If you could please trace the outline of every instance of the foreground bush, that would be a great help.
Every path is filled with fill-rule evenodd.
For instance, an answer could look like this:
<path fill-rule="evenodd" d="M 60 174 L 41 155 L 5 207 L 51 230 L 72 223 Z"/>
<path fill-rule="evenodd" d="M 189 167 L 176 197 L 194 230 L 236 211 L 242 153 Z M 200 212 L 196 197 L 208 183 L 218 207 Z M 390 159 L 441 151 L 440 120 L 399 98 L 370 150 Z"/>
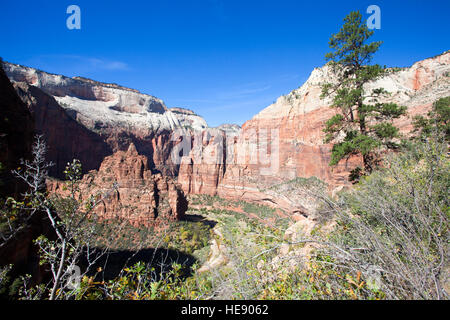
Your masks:
<path fill-rule="evenodd" d="M 364 293 L 370 297 L 375 292 L 381 292 L 389 299 L 436 299 L 449 298 L 445 288 L 445 282 L 448 275 L 448 231 L 450 176 L 450 167 L 447 153 L 448 147 L 446 140 L 429 136 L 425 141 L 411 145 L 407 151 L 388 159 L 386 168 L 375 172 L 364 180 L 352 191 L 342 196 L 339 200 L 335 201 L 323 197 L 326 207 L 336 215 L 338 224 L 337 228 L 330 237 L 331 246 L 325 246 L 320 250 L 322 254 L 330 257 L 334 269 L 346 272 L 351 275 L 359 274 L 371 290 Z"/>

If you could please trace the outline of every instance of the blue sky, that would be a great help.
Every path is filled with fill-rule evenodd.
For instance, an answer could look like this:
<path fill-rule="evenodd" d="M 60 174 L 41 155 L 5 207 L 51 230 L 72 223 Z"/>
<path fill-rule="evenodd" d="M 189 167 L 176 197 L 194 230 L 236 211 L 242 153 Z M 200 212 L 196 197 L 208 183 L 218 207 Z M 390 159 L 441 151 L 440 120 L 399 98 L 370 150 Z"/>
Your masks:
<path fill-rule="evenodd" d="M 261 0 L 257 1 L 213 0 L 82 1 L 82 0 L 43 1 L 3 1 L 0 13 L 0 26 L 2 33 L 0 44 L 0 55 L 5 60 L 68 76 L 82 76 L 105 82 L 114 82 L 163 99 L 168 107 L 187 107 L 202 115 L 212 127 L 226 122 L 241 124 L 283 95 L 300 86 L 308 77 L 313 68 L 323 66 L 331 34 L 338 31 L 346 14 L 353 10 L 360 10 L 367 19 L 366 8 L 374 3 L 381 8 L 381 29 L 376 31 L 373 39 L 385 41 L 373 62 L 389 66 L 408 66 L 416 61 L 439 54 L 450 49 L 450 0 L 370 1 L 311 1 Z M 66 9 L 71 3 L 81 7 L 81 30 L 68 30 L 66 26 Z"/>

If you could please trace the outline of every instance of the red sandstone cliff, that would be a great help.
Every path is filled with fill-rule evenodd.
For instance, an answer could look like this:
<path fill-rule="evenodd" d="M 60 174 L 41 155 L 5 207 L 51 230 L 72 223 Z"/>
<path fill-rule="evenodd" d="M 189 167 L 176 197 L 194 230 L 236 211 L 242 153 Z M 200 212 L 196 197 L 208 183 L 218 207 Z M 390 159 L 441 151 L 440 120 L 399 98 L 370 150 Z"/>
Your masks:
<path fill-rule="evenodd" d="M 52 161 L 55 165 L 48 169 L 51 176 L 62 178 L 66 164 L 76 158 L 82 162 L 83 168 L 86 172 L 93 169 L 97 169 L 104 158 L 112 153 L 110 146 L 96 133 L 91 131 L 70 117 L 54 98 L 36 87 L 22 82 L 14 84 L 16 91 L 27 106 L 34 118 L 34 124 L 36 133 L 44 136 L 47 146 L 47 161 Z"/>
<path fill-rule="evenodd" d="M 289 201 L 266 192 L 273 185 L 299 177 L 317 177 L 335 187 L 347 185 L 348 172 L 359 159 L 355 158 L 339 163 L 337 167 L 329 168 L 331 146 L 323 143 L 323 123 L 333 115 L 329 99 L 320 99 L 321 83 L 332 81 L 334 76 L 328 67 L 316 68 L 301 87 L 282 97 L 245 123 L 241 129 L 228 127 L 218 128 L 206 128 L 206 122 L 192 112 L 184 109 L 167 109 L 161 100 L 120 86 L 100 83 L 90 80 L 53 75 L 30 68 L 7 64 L 8 75 L 16 81 L 25 81 L 52 96 L 65 113 L 90 132 L 96 134 L 113 152 L 126 151 L 131 142 L 135 145 L 138 152 L 148 158 L 148 168 L 165 176 L 177 177 L 185 193 L 202 193 L 269 203 L 289 208 Z M 450 95 L 450 51 L 441 55 L 418 62 L 409 68 L 394 70 L 386 76 L 368 85 L 374 88 L 383 87 L 392 94 L 387 100 L 407 106 L 409 115 L 425 113 L 434 101 L 441 97 Z M 58 150 L 69 139 L 76 141 L 72 147 L 61 153 L 74 158 L 79 144 L 85 145 L 87 150 L 96 143 L 90 138 L 80 139 L 75 135 L 55 143 Z M 50 137 L 66 132 L 66 128 L 48 129 L 55 124 L 44 116 L 42 128 L 47 128 Z M 405 117 L 396 121 L 404 133 L 411 129 L 410 119 Z M 95 147 L 91 150 L 92 156 L 103 158 L 104 149 Z M 39 104 L 45 111 L 52 106 L 42 98 Z M 183 151 L 181 159 L 177 159 L 180 145 L 185 146 L 189 146 Z M 97 165 L 102 161 L 97 158 Z"/>
<path fill-rule="evenodd" d="M 329 167 L 331 145 L 323 143 L 324 134 L 322 130 L 325 122 L 336 112 L 329 107 L 330 99 L 320 99 L 321 83 L 333 80 L 333 75 L 328 67 L 324 66 L 313 71 L 306 83 L 286 96 L 282 96 L 273 104 L 263 110 L 252 119 L 246 122 L 238 136 L 230 136 L 217 140 L 226 141 L 225 149 L 227 153 L 224 162 L 219 165 L 209 165 L 194 155 L 200 151 L 193 151 L 182 160 L 178 178 L 185 191 L 191 193 L 204 193 L 261 202 L 271 203 L 288 207 L 289 200 L 264 191 L 270 186 L 298 177 L 317 177 L 335 187 L 348 184 L 348 172 L 359 159 L 353 158 L 349 162 L 343 161 L 333 168 Z M 382 87 L 392 94 L 385 100 L 395 102 L 408 107 L 408 117 L 401 118 L 396 123 L 404 133 L 411 129 L 411 115 L 427 113 L 433 102 L 441 97 L 450 96 L 450 51 L 441 55 L 418 62 L 409 68 L 394 70 L 387 76 L 368 85 L 373 88 Z M 207 143 L 199 144 L 205 153 L 218 148 L 216 139 L 209 139 Z M 280 162 L 276 166 L 272 155 Z M 290 211 L 296 211 L 297 203 Z M 278 141 L 277 145 L 272 141 Z"/>
<path fill-rule="evenodd" d="M 42 130 L 49 134 L 48 140 L 53 138 L 57 132 L 62 136 L 55 148 L 60 150 L 59 154 L 51 153 L 49 159 L 57 163 L 66 163 L 59 158 L 80 158 L 87 169 L 97 169 L 103 157 L 119 150 L 126 151 L 130 143 L 134 143 L 139 153 L 148 157 L 151 169 L 161 172 L 165 175 L 176 176 L 178 171 L 178 166 L 171 163 L 170 151 L 174 147 L 170 137 L 173 130 L 184 128 L 191 130 L 200 130 L 207 127 L 206 121 L 192 111 L 180 108 L 167 109 L 162 100 L 150 95 L 114 84 L 103 83 L 79 77 L 72 78 L 61 75 L 51 74 L 35 69 L 10 63 L 5 63 L 5 70 L 11 81 L 28 84 L 29 91 L 33 93 L 22 92 L 21 96 L 31 102 L 32 109 L 43 112 L 43 117 L 38 117 L 37 121 L 43 125 Z M 64 124 L 69 124 L 68 117 L 72 118 L 78 124 L 91 133 L 89 138 L 86 132 L 82 132 L 71 123 L 71 128 L 64 128 Z M 93 156 L 92 160 L 84 156 L 86 150 Z M 21 84 L 15 85 L 20 90 Z M 80 137 L 74 132 L 80 132 Z M 63 145 L 69 143 L 69 147 Z"/>
<path fill-rule="evenodd" d="M 101 164 L 99 170 L 92 170 L 83 177 L 80 186 L 81 195 L 84 200 L 93 195 L 100 203 L 93 209 L 96 214 L 105 219 L 123 218 L 129 221 L 136 226 L 155 226 L 167 222 L 181 219 L 187 209 L 187 201 L 181 188 L 171 178 L 163 177 L 160 173 L 152 174 L 146 157 L 138 154 L 134 144 L 130 144 L 127 151 L 118 151 L 112 155 L 105 158 Z M 51 192 L 62 194 L 68 193 L 63 190 L 61 182 L 53 180 L 48 182 L 48 187 Z"/>

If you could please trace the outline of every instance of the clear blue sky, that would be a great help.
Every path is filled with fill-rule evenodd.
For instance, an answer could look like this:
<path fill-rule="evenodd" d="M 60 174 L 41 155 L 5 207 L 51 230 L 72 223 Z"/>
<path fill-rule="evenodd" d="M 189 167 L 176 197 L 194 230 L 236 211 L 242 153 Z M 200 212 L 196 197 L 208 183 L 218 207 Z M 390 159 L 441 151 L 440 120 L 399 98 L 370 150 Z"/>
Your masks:
<path fill-rule="evenodd" d="M 359 10 L 367 17 L 366 8 L 373 3 L 381 8 L 381 30 L 376 30 L 374 40 L 385 41 L 374 62 L 389 66 L 408 66 L 416 61 L 442 53 L 450 48 L 450 0 L 368 1 L 309 1 L 261 0 L 257 1 L 213 0 L 191 0 L 103 1 L 65 0 L 43 1 L 2 1 L 0 15 L 1 38 L 0 43 L 0 54 L 5 60 L 68 76 L 84 76 L 100 81 L 117 83 L 163 99 L 168 107 L 189 107 L 204 117 L 211 127 L 224 123 L 236 123 L 240 125 L 282 95 L 298 87 L 306 80 L 313 68 L 323 65 L 330 35 L 338 31 L 346 14 L 353 10 Z M 66 25 L 66 7 L 76 3 L 81 9 L 81 30 L 67 30 Z"/>

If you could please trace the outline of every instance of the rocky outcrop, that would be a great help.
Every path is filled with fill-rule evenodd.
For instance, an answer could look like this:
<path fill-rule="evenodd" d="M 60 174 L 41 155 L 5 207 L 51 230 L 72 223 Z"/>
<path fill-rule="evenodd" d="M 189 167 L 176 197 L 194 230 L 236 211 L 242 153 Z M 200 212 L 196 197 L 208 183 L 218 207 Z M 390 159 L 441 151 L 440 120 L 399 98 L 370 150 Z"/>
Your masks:
<path fill-rule="evenodd" d="M 182 128 L 188 128 L 194 130 L 202 130 L 207 128 L 208 126 L 206 122 L 202 117 L 198 115 L 193 111 L 188 109 L 176 107 L 177 108 L 170 108 L 169 111 L 175 114 Z"/>
<path fill-rule="evenodd" d="M 25 82 L 30 85 L 37 87 L 53 97 L 74 119 L 93 131 L 101 132 L 113 128 L 120 128 L 129 132 L 136 131 L 136 136 L 147 135 L 151 133 L 159 133 L 180 128 L 187 123 L 195 129 L 202 129 L 207 127 L 205 120 L 191 111 L 186 109 L 178 108 L 168 109 L 162 100 L 150 95 L 141 93 L 139 91 L 114 84 L 103 83 L 80 77 L 71 78 L 60 75 L 51 74 L 35 69 L 10 63 L 5 63 L 5 70 L 9 78 L 15 82 Z"/>
<path fill-rule="evenodd" d="M 329 107 L 331 100 L 320 98 L 322 83 L 333 81 L 334 75 L 328 66 L 314 69 L 309 78 L 301 87 L 280 98 L 242 126 L 224 125 L 214 128 L 207 128 L 205 121 L 191 110 L 179 108 L 167 109 L 161 100 L 118 85 L 101 83 L 81 78 L 69 78 L 11 64 L 6 65 L 9 77 L 15 81 L 25 81 L 29 84 L 38 87 L 53 98 L 71 118 L 105 142 L 111 152 L 126 152 L 130 144 L 134 144 L 139 154 L 148 157 L 148 168 L 155 174 L 160 173 L 164 176 L 177 177 L 185 193 L 202 193 L 257 202 L 272 203 L 294 213 L 304 211 L 304 206 L 291 201 L 288 196 L 278 197 L 270 187 L 300 177 L 316 177 L 328 183 L 332 189 L 348 185 L 348 171 L 361 161 L 357 156 L 343 161 L 333 168 L 329 167 L 331 145 L 323 143 L 324 134 L 322 130 L 325 122 L 336 112 Z M 441 55 L 418 62 L 409 68 L 391 69 L 388 75 L 368 85 L 367 89 L 382 87 L 392 94 L 385 100 L 407 106 L 409 115 L 424 114 L 438 98 L 450 95 L 450 51 Z M 398 120 L 396 124 L 406 133 L 412 128 L 409 116 Z M 103 152 L 92 150 L 93 154 Z M 86 139 L 86 145 L 92 140 Z"/>
<path fill-rule="evenodd" d="M 80 193 L 85 200 L 92 196 L 98 203 L 94 210 L 95 214 L 104 219 L 113 219 L 120 218 L 125 219 L 135 226 L 157 226 L 164 223 L 181 219 L 187 209 L 187 201 L 181 188 L 171 179 L 163 176 L 159 173 L 153 174 L 149 167 L 147 157 L 139 155 L 134 144 L 130 144 L 127 151 L 118 151 L 112 155 L 105 158 L 101 164 L 99 170 L 93 170 L 84 176 L 80 185 Z M 48 189 L 54 193 L 65 195 L 68 191 L 63 188 L 62 182 L 51 179 L 48 183 Z"/>
<path fill-rule="evenodd" d="M 201 132 L 197 132 L 193 136 L 188 133 L 184 133 L 183 139 L 188 139 L 187 146 L 190 148 L 182 150 L 183 156 L 187 153 L 190 155 L 181 157 L 180 162 L 179 180 L 185 193 L 202 194 L 215 194 L 218 186 L 225 172 L 226 154 L 224 149 L 226 136 L 225 132 L 221 130 L 209 128 Z"/>
<path fill-rule="evenodd" d="M 161 100 L 149 95 L 140 93 L 136 90 L 127 88 L 114 84 L 103 83 L 80 77 L 76 77 L 72 78 L 61 75 L 52 74 L 36 69 L 9 63 L 5 63 L 5 70 L 11 80 L 18 82 L 25 82 L 29 84 L 40 88 L 49 94 L 53 96 L 60 102 L 72 100 L 71 108 L 75 110 L 79 109 L 81 113 L 85 107 L 89 108 L 92 114 L 88 117 L 95 121 L 96 117 L 102 115 L 108 117 L 111 121 L 114 117 L 114 111 L 125 112 L 132 114 L 149 113 L 164 114 L 167 109 Z M 98 108 L 91 108 L 95 105 Z"/>
<path fill-rule="evenodd" d="M 223 124 L 215 128 L 223 131 L 229 136 L 236 136 L 240 134 L 241 128 L 239 125 L 233 124 Z"/>

